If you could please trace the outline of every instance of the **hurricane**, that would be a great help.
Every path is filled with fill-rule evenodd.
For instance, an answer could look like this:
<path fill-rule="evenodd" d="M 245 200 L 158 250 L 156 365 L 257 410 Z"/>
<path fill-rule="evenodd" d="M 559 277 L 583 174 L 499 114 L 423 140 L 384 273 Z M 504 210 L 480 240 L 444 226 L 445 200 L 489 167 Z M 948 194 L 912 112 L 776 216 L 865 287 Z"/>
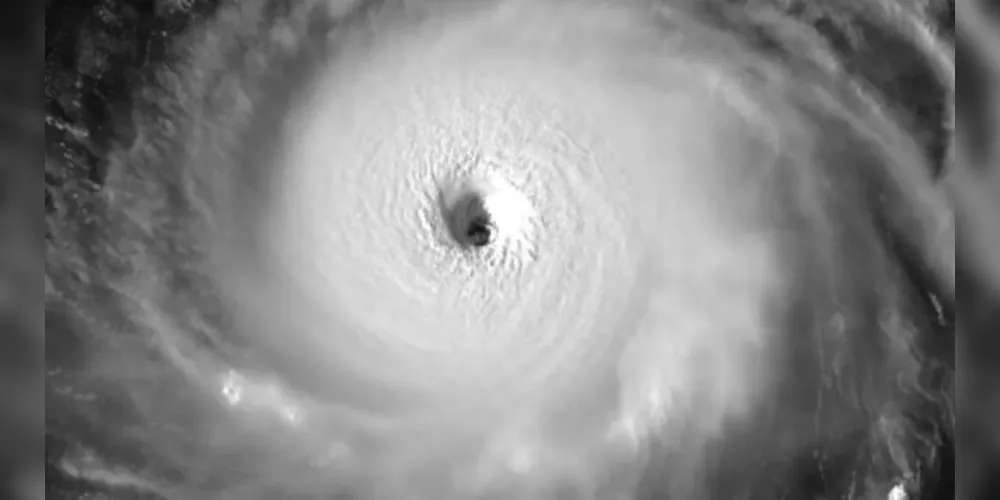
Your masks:
<path fill-rule="evenodd" d="M 952 437 L 952 377 L 938 337 L 954 325 L 955 213 L 937 182 L 953 114 L 954 56 L 931 20 L 933 2 L 633 1 L 564 0 L 282 1 L 245 0 L 228 4 L 177 39 L 171 56 L 135 94 L 128 138 L 114 143 L 99 194 L 86 203 L 98 217 L 63 230 L 62 247 L 49 249 L 47 292 L 50 348 L 48 412 L 63 425 L 89 429 L 69 441 L 61 467 L 72 475 L 125 488 L 120 498 L 215 499 L 501 499 L 538 500 L 908 498 L 939 480 L 940 450 Z M 919 69 L 933 103 L 921 115 L 891 83 Z M 905 57 L 878 44 L 905 47 L 907 70 L 891 67 Z"/>

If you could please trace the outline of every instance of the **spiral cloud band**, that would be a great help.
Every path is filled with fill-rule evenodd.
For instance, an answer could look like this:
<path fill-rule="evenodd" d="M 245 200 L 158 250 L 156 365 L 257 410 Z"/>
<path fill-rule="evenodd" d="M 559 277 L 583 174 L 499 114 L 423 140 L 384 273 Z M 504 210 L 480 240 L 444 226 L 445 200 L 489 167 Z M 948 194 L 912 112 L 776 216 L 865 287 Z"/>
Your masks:
<path fill-rule="evenodd" d="M 149 419 L 191 420 L 211 444 L 176 445 L 161 434 L 148 438 L 161 457 L 204 457 L 193 468 L 234 470 L 256 478 L 237 480 L 212 474 L 153 488 L 181 498 L 300 498 L 327 498 L 342 492 L 376 500 L 478 498 L 625 500 L 663 489 L 676 499 L 743 498 L 730 484 L 758 484 L 746 471 L 756 460 L 789 463 L 825 429 L 840 436 L 868 427 L 868 409 L 888 419 L 898 390 L 922 373 L 913 351 L 911 300 L 884 234 L 892 233 L 946 295 L 953 290 L 953 228 L 917 143 L 842 68 L 817 35 L 765 8 L 712 12 L 684 2 L 506 1 L 389 2 L 354 12 L 356 25 L 338 30 L 315 19 L 333 18 L 340 2 L 309 2 L 270 27 L 250 27 L 267 9 L 252 1 L 232 6 L 199 38 L 175 94 L 196 96 L 197 107 L 162 133 L 184 150 L 166 155 L 177 174 L 147 168 L 134 148 L 108 177 L 108 210 L 146 242 L 177 241 L 131 259 L 135 271 L 111 284 L 177 385 L 198 388 L 169 413 L 166 402 L 149 401 L 142 412 Z M 769 29 L 789 54 L 782 62 L 750 47 L 737 36 L 743 23 Z M 905 471 L 879 477 L 869 493 L 883 497 Z M 153 221 L 166 206 L 176 225 L 159 227 Z M 123 367 L 89 376 L 114 380 Z M 330 28 L 315 46 L 302 40 Z M 122 343 L 112 352 L 149 349 Z"/>

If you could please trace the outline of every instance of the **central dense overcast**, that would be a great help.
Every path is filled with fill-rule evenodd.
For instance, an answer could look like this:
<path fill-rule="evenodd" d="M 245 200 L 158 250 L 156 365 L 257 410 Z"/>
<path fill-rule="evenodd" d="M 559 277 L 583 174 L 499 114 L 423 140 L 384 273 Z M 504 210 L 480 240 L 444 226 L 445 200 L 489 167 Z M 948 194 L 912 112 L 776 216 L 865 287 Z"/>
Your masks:
<path fill-rule="evenodd" d="M 396 432 L 384 458 L 398 461 L 412 445 L 414 464 L 395 464 L 400 472 L 425 479 L 473 465 L 501 478 L 513 459 L 524 461 L 525 474 L 549 480 L 563 473 L 586 479 L 607 468 L 600 447 L 627 446 L 666 413 L 700 411 L 705 432 L 717 432 L 720 419 L 749 405 L 768 339 L 764 307 L 781 274 L 756 205 L 750 179 L 766 168 L 770 122 L 725 74 L 686 55 L 672 52 L 660 33 L 633 12 L 611 7 L 561 9 L 512 4 L 501 9 L 430 22 L 414 31 L 395 34 L 333 66 L 295 110 L 286 128 L 273 210 L 266 217 L 265 254 L 288 284 L 262 300 L 295 317 L 280 319 L 297 323 L 294 351 L 352 374 L 363 387 L 382 387 L 404 403 L 379 415 Z M 481 249 L 457 245 L 445 227 L 449 193 L 466 189 L 481 192 L 496 222 L 497 240 Z M 436 453 L 462 454 L 495 446 L 496 456 L 480 457 L 453 470 L 416 472 L 431 435 Z M 274 308 L 260 309 L 259 286 L 246 286 L 250 314 L 276 315 Z M 554 428 L 566 436 L 559 446 L 544 443 Z M 342 422 L 348 428 L 373 426 L 366 417 Z M 290 342 L 266 328 L 261 342 Z M 358 405 L 347 392 L 335 396 L 345 405 Z M 695 386 L 702 401 L 690 401 Z"/>

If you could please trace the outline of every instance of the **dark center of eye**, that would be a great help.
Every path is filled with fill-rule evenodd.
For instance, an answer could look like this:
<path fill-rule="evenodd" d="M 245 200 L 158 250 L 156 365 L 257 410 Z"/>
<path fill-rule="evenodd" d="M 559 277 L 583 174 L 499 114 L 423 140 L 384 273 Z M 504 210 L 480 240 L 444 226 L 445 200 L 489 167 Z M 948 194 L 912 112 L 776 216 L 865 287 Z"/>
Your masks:
<path fill-rule="evenodd" d="M 482 247 L 488 245 L 493 239 L 494 230 L 491 221 L 486 217 L 475 217 L 469 222 L 465 233 L 468 244 L 478 247 Z"/>

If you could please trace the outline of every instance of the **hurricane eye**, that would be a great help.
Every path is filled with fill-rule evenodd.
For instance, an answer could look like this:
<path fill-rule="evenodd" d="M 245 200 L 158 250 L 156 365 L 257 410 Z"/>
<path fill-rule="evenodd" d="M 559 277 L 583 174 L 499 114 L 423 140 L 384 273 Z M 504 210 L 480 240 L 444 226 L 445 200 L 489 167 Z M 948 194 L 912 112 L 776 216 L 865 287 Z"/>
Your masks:
<path fill-rule="evenodd" d="M 481 193 L 472 192 L 463 195 L 454 206 L 444 207 L 444 216 L 446 220 L 451 238 L 460 246 L 464 248 L 479 248 L 487 246 L 496 240 L 497 230 L 495 222 L 486 207 L 485 200 Z"/>

